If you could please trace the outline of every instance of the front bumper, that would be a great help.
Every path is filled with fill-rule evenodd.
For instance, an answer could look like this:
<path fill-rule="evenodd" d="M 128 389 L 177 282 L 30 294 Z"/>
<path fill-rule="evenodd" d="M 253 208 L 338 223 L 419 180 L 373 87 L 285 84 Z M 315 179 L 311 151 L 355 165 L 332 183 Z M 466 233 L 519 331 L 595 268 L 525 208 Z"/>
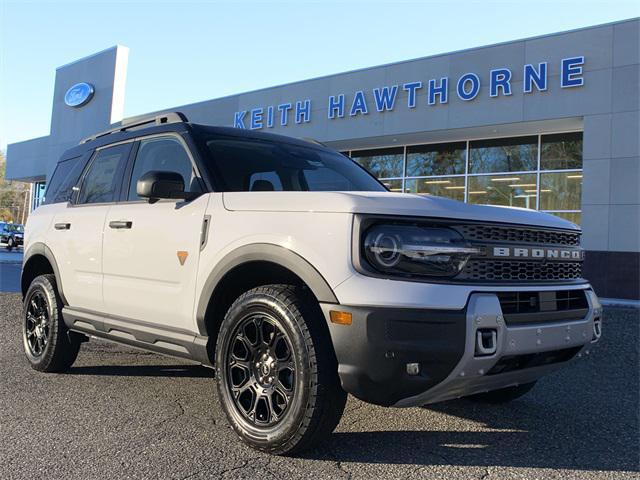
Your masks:
<path fill-rule="evenodd" d="M 580 318 L 558 321 L 533 322 L 515 326 L 506 324 L 497 294 L 487 292 L 471 294 L 463 310 L 448 310 L 322 305 L 329 327 L 339 366 L 339 375 L 344 389 L 362 400 L 382 405 L 404 407 L 423 405 L 534 381 L 559 367 L 590 343 L 598 340 L 600 332 L 601 307 L 593 290 L 587 289 L 588 313 Z M 479 356 L 476 349 L 477 332 L 482 329 L 496 332 L 495 353 Z M 353 320 L 350 326 L 333 324 L 328 320 L 331 309 L 351 312 Z M 412 376 L 407 371 L 407 364 L 420 364 L 420 373 Z"/>

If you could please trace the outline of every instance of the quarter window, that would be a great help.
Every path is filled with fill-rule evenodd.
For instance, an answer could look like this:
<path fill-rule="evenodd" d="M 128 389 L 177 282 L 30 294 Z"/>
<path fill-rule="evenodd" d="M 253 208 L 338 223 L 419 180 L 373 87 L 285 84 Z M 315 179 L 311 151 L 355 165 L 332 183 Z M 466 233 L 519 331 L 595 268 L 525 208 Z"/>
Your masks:
<path fill-rule="evenodd" d="M 127 144 L 106 148 L 98 151 L 83 180 L 77 203 L 80 204 L 103 203 L 115 201 L 116 192 L 118 185 L 122 178 L 121 171 L 127 155 L 131 146 Z"/>
<path fill-rule="evenodd" d="M 174 172 L 180 174 L 185 182 L 185 190 L 189 192 L 201 192 L 201 188 L 189 156 L 180 141 L 175 138 L 169 137 L 159 137 L 141 141 L 136 158 L 129 187 L 128 198 L 129 201 L 141 199 L 137 194 L 137 183 L 139 178 L 149 171 L 163 171 Z"/>

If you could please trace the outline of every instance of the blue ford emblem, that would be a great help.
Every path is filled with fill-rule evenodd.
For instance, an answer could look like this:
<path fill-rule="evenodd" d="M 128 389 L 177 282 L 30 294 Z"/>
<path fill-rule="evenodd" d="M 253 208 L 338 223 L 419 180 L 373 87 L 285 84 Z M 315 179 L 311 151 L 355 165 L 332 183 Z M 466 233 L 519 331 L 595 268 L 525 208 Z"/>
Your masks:
<path fill-rule="evenodd" d="M 69 88 L 64 97 L 65 104 L 71 107 L 80 107 L 86 104 L 90 101 L 94 94 L 94 88 L 91 84 L 82 82 L 83 83 L 78 83 Z"/>

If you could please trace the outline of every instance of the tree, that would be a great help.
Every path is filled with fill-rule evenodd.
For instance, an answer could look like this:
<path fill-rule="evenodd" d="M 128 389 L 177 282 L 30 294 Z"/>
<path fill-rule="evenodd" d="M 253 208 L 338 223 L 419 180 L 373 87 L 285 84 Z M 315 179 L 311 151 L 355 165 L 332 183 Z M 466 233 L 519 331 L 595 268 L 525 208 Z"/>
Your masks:
<path fill-rule="evenodd" d="M 5 179 L 6 169 L 6 160 L 3 152 L 0 150 L 0 221 L 20 223 L 26 220 L 29 210 L 28 197 L 30 188 L 30 184 L 21 182 L 9 181 Z"/>

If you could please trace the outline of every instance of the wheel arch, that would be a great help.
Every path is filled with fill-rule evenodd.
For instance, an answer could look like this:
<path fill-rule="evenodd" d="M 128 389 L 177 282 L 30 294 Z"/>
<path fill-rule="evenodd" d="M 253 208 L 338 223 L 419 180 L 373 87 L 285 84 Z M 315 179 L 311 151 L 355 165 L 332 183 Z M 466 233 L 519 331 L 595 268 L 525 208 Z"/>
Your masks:
<path fill-rule="evenodd" d="M 64 295 L 62 282 L 58 266 L 54 256 L 48 246 L 41 242 L 37 242 L 30 246 L 28 250 L 24 253 L 22 270 L 21 275 L 21 291 L 23 299 L 33 279 L 42 274 L 50 273 L 54 274 L 59 295 L 65 305 L 69 305 Z"/>
<path fill-rule="evenodd" d="M 197 325 L 200 335 L 213 337 L 217 335 L 216 327 L 226 312 L 226 305 L 231 299 L 224 298 L 224 292 L 233 291 L 233 285 L 238 277 L 244 272 L 260 273 L 247 284 L 256 283 L 248 288 L 262 284 L 259 278 L 264 277 L 268 283 L 283 283 L 288 280 L 306 286 L 320 303 L 339 303 L 333 291 L 322 275 L 305 259 L 296 253 L 284 247 L 273 244 L 260 243 L 242 246 L 226 255 L 215 267 L 209 275 L 202 290 L 198 301 L 196 317 Z"/>

